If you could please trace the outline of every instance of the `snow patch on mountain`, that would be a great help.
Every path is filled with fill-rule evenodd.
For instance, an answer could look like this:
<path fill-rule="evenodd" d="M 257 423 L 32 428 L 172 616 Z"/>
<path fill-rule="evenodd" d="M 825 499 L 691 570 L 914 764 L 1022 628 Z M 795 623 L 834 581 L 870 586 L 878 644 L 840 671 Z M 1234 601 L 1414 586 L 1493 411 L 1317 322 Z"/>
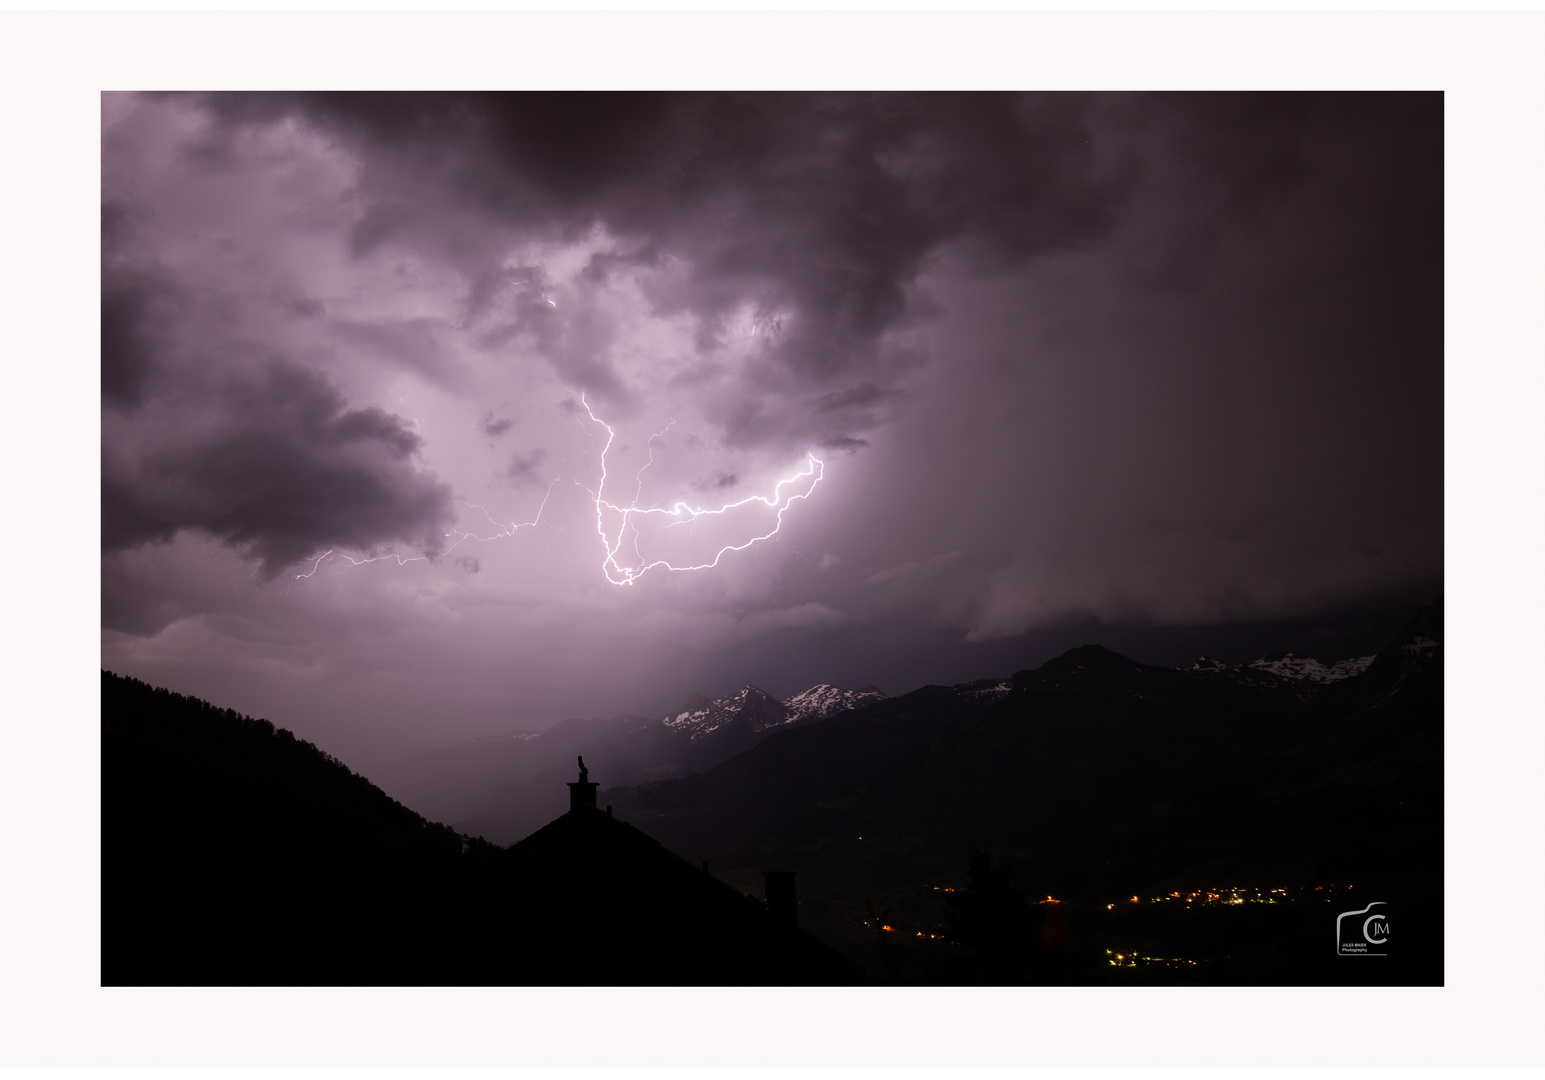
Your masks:
<path fill-rule="evenodd" d="M 994 699 L 1007 695 L 1011 688 L 1011 681 L 989 679 L 963 684 L 957 688 L 963 696 L 970 698 L 980 698 L 984 697 Z"/>
<path fill-rule="evenodd" d="M 687 733 L 694 742 L 732 724 L 745 728 L 754 733 L 802 720 L 819 719 L 882 699 L 886 696 L 873 686 L 851 691 L 827 684 L 820 684 L 781 702 L 755 687 L 747 686 L 731 695 L 711 700 L 697 693 L 689 697 L 680 711 L 664 718 L 662 722 L 669 729 Z"/>
<path fill-rule="evenodd" d="M 789 722 L 814 718 L 821 718 L 884 699 L 886 695 L 873 686 L 864 687 L 857 690 L 847 690 L 828 684 L 819 684 L 781 702 L 789 712 Z"/>
<path fill-rule="evenodd" d="M 1259 672 L 1295 681 L 1327 684 L 1358 675 L 1367 669 L 1375 657 L 1370 656 L 1347 659 L 1328 665 L 1314 658 L 1302 657 L 1290 652 L 1268 655 L 1246 665 L 1230 665 L 1202 656 L 1186 670 L 1203 673 Z"/>
<path fill-rule="evenodd" d="M 787 711 L 783 704 L 756 687 L 747 686 L 726 697 L 711 700 L 696 694 L 689 697 L 681 711 L 665 718 L 662 723 L 672 730 L 686 732 L 694 742 L 711 734 L 730 724 L 736 724 L 757 732 L 789 722 Z"/>

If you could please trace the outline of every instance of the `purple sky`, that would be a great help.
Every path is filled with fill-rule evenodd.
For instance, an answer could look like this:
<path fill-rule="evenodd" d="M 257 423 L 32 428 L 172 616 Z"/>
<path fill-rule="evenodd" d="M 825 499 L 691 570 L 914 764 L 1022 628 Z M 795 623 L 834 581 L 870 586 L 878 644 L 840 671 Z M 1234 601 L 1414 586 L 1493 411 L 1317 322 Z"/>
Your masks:
<path fill-rule="evenodd" d="M 331 96 L 159 97 L 103 95 L 102 666 L 271 718 L 360 767 L 409 751 L 579 715 L 665 712 L 693 690 L 719 695 L 750 681 L 782 696 L 823 681 L 888 690 L 1005 673 L 1091 639 L 1158 663 L 1291 637 L 1332 660 L 1442 590 L 1443 101 L 1440 95 Z M 782 532 L 701 570 L 626 572 L 654 558 L 689 566 L 773 529 L 774 511 L 756 502 L 708 519 L 635 514 L 610 565 L 595 504 L 711 508 L 774 493 L 815 455 L 823 475 L 786 486 Z M 603 507 L 600 524 L 615 545 L 623 515 Z"/>

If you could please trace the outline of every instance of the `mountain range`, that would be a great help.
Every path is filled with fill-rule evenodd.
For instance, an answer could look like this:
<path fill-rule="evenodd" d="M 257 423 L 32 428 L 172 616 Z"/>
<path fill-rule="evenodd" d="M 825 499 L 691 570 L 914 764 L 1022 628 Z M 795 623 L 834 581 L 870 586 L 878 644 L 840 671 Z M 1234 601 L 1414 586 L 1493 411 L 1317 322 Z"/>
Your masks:
<path fill-rule="evenodd" d="M 502 844 L 512 843 L 541 827 L 564 810 L 566 796 L 563 782 L 572 778 L 576 757 L 585 756 L 589 768 L 612 783 L 635 784 L 690 774 L 715 765 L 755 745 L 765 734 L 802 725 L 884 699 L 886 695 L 873 685 L 849 690 L 821 683 L 782 701 L 751 685 L 714 700 L 700 694 L 689 695 L 681 709 L 661 719 L 629 714 L 609 719 L 565 719 L 544 732 L 517 731 L 486 737 L 399 760 L 379 772 L 375 780 L 392 796 L 432 820 L 445 821 L 461 831 Z"/>
<path fill-rule="evenodd" d="M 1116 900 L 1225 886 L 1315 891 L 1348 882 L 1398 904 L 1409 949 L 1381 978 L 1429 981 L 1442 978 L 1442 687 L 1441 606 L 1420 611 L 1393 642 L 1364 664 L 1310 665 L 1269 658 L 1255 664 L 1182 670 L 1143 665 L 1096 645 L 1080 647 L 1006 681 L 918 689 L 801 728 L 771 732 L 749 751 L 695 775 L 601 792 L 617 813 L 691 859 L 706 859 L 729 882 L 750 882 L 759 867 L 795 867 L 803 875 L 803 916 L 826 937 L 881 961 L 869 924 L 905 925 L 907 942 L 938 940 L 947 924 L 940 891 L 959 883 L 972 849 L 990 852 L 1011 866 L 1020 890 L 1070 903 L 1076 939 L 1115 933 Z M 1272 907 L 1274 923 L 1235 928 L 1191 946 L 1242 981 L 1341 981 L 1348 971 L 1317 964 L 1315 946 L 1331 925 L 1318 907 Z M 1175 930 L 1149 927 L 1154 949 L 1175 949 Z M 902 981 L 929 981 L 926 957 Z"/>
<path fill-rule="evenodd" d="M 630 714 L 608 719 L 566 719 L 544 732 L 512 731 L 403 758 L 380 770 L 374 778 L 388 793 L 425 816 L 499 844 L 511 844 L 544 824 L 563 809 L 563 783 L 579 755 L 612 786 L 629 787 L 696 774 L 750 749 L 768 735 L 882 702 L 888 696 L 872 685 L 849 690 L 822 683 L 781 701 L 750 684 L 717 699 L 691 693 L 678 711 L 659 719 Z M 1375 658 L 1370 655 L 1327 664 L 1289 652 L 1264 656 L 1248 664 L 1230 665 L 1202 656 L 1185 671 L 1306 700 L 1322 687 L 1364 672 Z M 965 707 L 985 706 L 1010 693 L 1012 679 L 981 679 L 948 688 Z"/>
<path fill-rule="evenodd" d="M 923 688 L 896 697 L 820 686 L 782 702 L 749 687 L 717 700 L 695 697 L 668 717 L 565 722 L 544 733 L 518 732 L 421 757 L 464 779 L 479 750 L 497 789 L 477 807 L 503 829 L 564 814 L 576 754 L 585 753 L 605 811 L 743 893 L 759 894 L 762 870 L 798 871 L 800 924 L 889 982 L 1160 981 L 1441 984 L 1443 947 L 1443 609 L 1433 604 L 1367 663 L 1313 664 L 1288 655 L 1235 666 L 1153 667 L 1090 644 L 1004 679 Z M 129 983 L 187 942 L 180 981 L 247 980 L 293 981 L 296 948 L 313 958 L 314 980 L 391 981 L 405 970 L 378 942 L 406 937 L 441 978 L 520 981 L 500 967 L 449 967 L 438 929 L 484 911 L 489 935 L 503 933 L 503 840 L 484 830 L 435 825 L 285 730 L 103 672 L 104 970 Z M 1400 949 L 1381 965 L 1339 963 L 1327 944 L 1337 916 L 1356 899 L 1383 901 L 1399 916 Z M 991 934 L 951 905 L 957 895 L 998 914 Z M 1132 976 L 1101 956 L 1131 953 L 1136 945 L 1155 966 Z M 1013 962 L 988 969 L 975 961 L 1011 939 Z M 1034 961 L 1027 934 L 1045 943 L 1060 966 Z M 476 957 L 478 929 L 458 939 Z M 524 772 L 513 782 L 500 769 L 513 760 Z"/>
<path fill-rule="evenodd" d="M 1360 674 L 1374 661 L 1374 656 L 1350 658 L 1327 665 L 1314 658 L 1299 656 L 1291 652 L 1268 655 L 1246 665 L 1230 665 L 1202 656 L 1186 670 L 1202 673 L 1211 673 L 1246 679 L 1262 674 L 1309 684 L 1327 684 Z"/>

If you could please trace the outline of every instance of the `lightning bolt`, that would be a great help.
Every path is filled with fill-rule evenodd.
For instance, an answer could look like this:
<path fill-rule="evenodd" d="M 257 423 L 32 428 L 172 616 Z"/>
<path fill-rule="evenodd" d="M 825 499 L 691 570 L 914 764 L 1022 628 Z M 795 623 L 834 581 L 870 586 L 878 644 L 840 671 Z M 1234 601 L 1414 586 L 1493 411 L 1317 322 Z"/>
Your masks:
<path fill-rule="evenodd" d="M 726 554 L 745 550 L 756 543 L 775 538 L 781 529 L 785 513 L 794 502 L 810 497 L 824 475 L 824 463 L 807 452 L 805 467 L 775 485 L 772 497 L 753 495 L 715 509 L 704 509 L 679 500 L 668 508 L 638 506 L 642 485 L 642 474 L 653 462 L 654 444 L 669 428 L 651 437 L 649 461 L 636 473 L 635 495 L 632 504 L 624 506 L 606 500 L 604 493 L 608 475 L 606 457 L 615 439 L 615 431 L 591 409 L 585 396 L 580 396 L 590 420 L 607 430 L 607 439 L 601 453 L 600 483 L 591 494 L 595 505 L 597 530 L 605 555 L 601 568 L 608 581 L 617 585 L 632 585 L 648 571 L 659 568 L 669 571 L 693 571 L 715 568 Z M 638 532 L 634 517 L 658 514 L 676 518 L 668 527 L 693 523 L 702 518 L 722 515 L 753 502 L 759 502 L 777 512 L 772 530 L 739 544 L 723 545 L 709 562 L 680 567 L 665 559 L 645 562 L 638 548 Z M 617 557 L 630 528 L 634 539 L 633 549 L 636 565 L 624 565 Z M 804 479 L 811 479 L 808 490 L 785 497 L 783 489 Z M 614 541 L 609 534 L 604 521 L 608 511 L 620 517 Z"/>
<path fill-rule="evenodd" d="M 294 580 L 299 581 L 309 579 L 315 575 L 323 562 L 336 555 L 355 566 L 364 565 L 389 559 L 395 559 L 399 566 L 404 565 L 409 562 L 426 560 L 428 556 L 418 556 L 405 558 L 394 553 L 389 553 L 379 556 L 357 559 L 336 549 L 331 549 L 314 558 L 311 570 L 306 573 L 295 575 Z"/>
<path fill-rule="evenodd" d="M 492 526 L 498 531 L 486 537 L 470 531 L 452 530 L 444 534 L 445 539 L 456 538 L 441 554 L 448 554 L 467 539 L 485 542 L 512 537 L 521 529 L 536 527 L 554 488 L 561 478 L 556 478 L 549 484 L 533 521 L 506 525 L 493 519 L 482 505 L 467 503 L 467 505 L 482 512 Z M 392 559 L 400 566 L 412 562 L 429 560 L 427 555 L 404 557 L 393 552 L 373 557 L 357 558 L 333 548 L 313 558 L 311 570 L 303 574 L 296 574 L 292 580 L 297 581 L 309 579 L 315 575 L 322 564 L 335 555 L 354 566 L 358 566 Z"/>
<path fill-rule="evenodd" d="M 643 475 L 655 462 L 655 446 L 675 424 L 675 419 L 649 438 L 649 458 L 635 473 L 632 503 L 624 506 L 606 499 L 605 488 L 609 478 L 607 456 L 615 440 L 615 430 L 596 415 L 583 394 L 580 399 L 591 422 L 606 430 L 607 438 L 600 455 L 600 481 L 593 492 L 577 480 L 571 481 L 590 493 L 595 510 L 597 531 L 604 553 L 601 568 L 607 580 L 614 585 L 630 586 L 651 570 L 681 572 L 714 569 L 726 555 L 778 537 L 788 509 L 796 502 L 810 497 L 824 475 L 824 462 L 807 452 L 804 467 L 776 483 L 771 496 L 754 495 L 714 508 L 705 508 L 680 500 L 667 507 L 641 507 Z M 667 528 L 686 526 L 689 531 L 698 520 L 720 516 L 752 503 L 759 503 L 777 512 L 772 528 L 741 543 L 721 546 L 710 561 L 679 566 L 666 559 L 646 560 L 640 548 L 639 519 L 655 515 L 671 518 Z M 466 505 L 481 512 L 494 531 L 489 535 L 454 528 L 443 536 L 452 541 L 441 554 L 448 554 L 465 541 L 489 542 L 514 536 L 519 530 L 537 527 L 555 487 L 564 479 L 558 476 L 549 485 L 532 521 L 506 524 L 493 519 L 485 507 L 470 503 Z M 334 547 L 312 558 L 309 571 L 295 574 L 291 584 L 312 579 L 327 562 L 337 558 L 355 567 L 393 559 L 398 566 L 431 558 L 427 555 L 403 556 L 394 552 L 368 557 L 354 557 Z M 631 535 L 632 560 L 623 561 L 619 553 Z M 607 527 L 608 513 L 616 520 L 615 537 Z M 785 488 L 804 487 L 785 495 Z"/>

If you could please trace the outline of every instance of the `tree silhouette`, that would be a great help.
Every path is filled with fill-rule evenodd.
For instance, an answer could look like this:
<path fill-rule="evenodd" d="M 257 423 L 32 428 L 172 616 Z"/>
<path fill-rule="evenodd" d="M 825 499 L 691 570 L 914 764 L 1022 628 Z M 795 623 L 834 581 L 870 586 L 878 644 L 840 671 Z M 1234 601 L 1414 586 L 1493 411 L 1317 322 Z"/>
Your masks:
<path fill-rule="evenodd" d="M 1024 893 L 1012 886 L 1010 867 L 996 865 L 990 852 L 975 848 L 969 858 L 965 888 L 948 895 L 945 902 L 953 939 L 975 951 L 970 965 L 974 981 L 990 983 L 1012 982 L 1022 979 L 1030 949 L 1032 921 Z"/>

